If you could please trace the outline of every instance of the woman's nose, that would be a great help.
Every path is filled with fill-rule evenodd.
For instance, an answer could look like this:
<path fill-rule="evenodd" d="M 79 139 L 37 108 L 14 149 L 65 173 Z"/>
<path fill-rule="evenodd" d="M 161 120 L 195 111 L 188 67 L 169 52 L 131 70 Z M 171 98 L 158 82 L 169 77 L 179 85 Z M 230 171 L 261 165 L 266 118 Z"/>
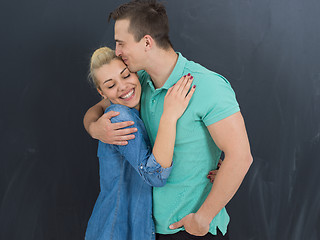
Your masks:
<path fill-rule="evenodd" d="M 126 90 L 126 84 L 122 82 L 121 81 L 118 85 L 119 87 L 119 91 L 123 91 Z"/>

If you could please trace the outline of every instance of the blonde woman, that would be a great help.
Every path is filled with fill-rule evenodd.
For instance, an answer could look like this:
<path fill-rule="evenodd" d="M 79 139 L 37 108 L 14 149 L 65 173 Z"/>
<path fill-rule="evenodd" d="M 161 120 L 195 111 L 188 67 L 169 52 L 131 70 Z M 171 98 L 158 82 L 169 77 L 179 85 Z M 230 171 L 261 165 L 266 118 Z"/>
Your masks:
<path fill-rule="evenodd" d="M 114 111 L 119 112 L 119 115 L 111 119 L 112 123 L 120 123 L 124 121 L 133 121 L 136 129 L 135 139 L 131 140 L 124 146 L 107 144 L 100 141 L 98 151 L 100 174 L 100 193 L 87 227 L 85 240 L 112 239 L 125 239 L 130 240 L 155 239 L 154 226 L 152 216 L 152 186 L 159 187 L 164 185 L 171 171 L 174 145 L 176 133 L 176 122 L 184 112 L 195 90 L 195 85 L 191 87 L 193 78 L 190 74 L 182 77 L 176 84 L 169 89 L 165 97 L 163 113 L 159 124 L 159 128 L 153 149 L 151 148 L 147 133 L 139 114 L 140 107 L 141 87 L 137 74 L 131 73 L 122 60 L 116 56 L 113 50 L 105 47 L 96 50 L 91 57 L 90 70 L 90 76 L 98 91 L 103 98 L 111 104 L 104 112 Z"/>

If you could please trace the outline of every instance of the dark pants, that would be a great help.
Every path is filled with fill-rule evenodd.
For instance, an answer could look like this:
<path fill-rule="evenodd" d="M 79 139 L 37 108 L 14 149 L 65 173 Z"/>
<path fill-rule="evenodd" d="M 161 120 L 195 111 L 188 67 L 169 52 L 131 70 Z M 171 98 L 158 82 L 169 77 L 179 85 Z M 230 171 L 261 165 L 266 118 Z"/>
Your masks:
<path fill-rule="evenodd" d="M 174 234 L 156 234 L 156 240 L 229 240 L 228 230 L 224 236 L 217 228 L 217 235 L 213 235 L 210 233 L 209 233 L 204 236 L 194 236 L 190 234 L 185 231 L 180 231 Z"/>

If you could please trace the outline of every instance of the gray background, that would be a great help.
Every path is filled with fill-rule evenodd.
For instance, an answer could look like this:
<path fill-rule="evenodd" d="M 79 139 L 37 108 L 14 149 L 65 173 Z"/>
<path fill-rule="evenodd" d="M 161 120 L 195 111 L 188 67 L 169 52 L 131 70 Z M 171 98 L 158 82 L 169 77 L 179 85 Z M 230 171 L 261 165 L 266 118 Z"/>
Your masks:
<path fill-rule="evenodd" d="M 225 76 L 232 84 L 244 115 L 251 144 L 254 162 L 239 191 L 226 208 L 231 216 L 230 231 L 232 240 L 320 240 L 320 193 L 319 189 L 320 151 L 320 29 L 320 0 L 247 0 L 235 1 L 199 0 L 173 0 L 166 3 L 171 29 L 170 36 L 175 48 L 185 56 Z M 72 240 L 83 239 L 86 226 L 99 191 L 98 162 L 96 156 L 97 142 L 91 139 L 84 130 L 82 120 L 85 111 L 100 98 L 87 82 L 89 56 L 95 48 L 105 45 L 114 47 L 113 34 L 113 23 L 107 24 L 107 14 L 123 1 L 81 0 L 29 1 L 13 0 L 1 2 L 0 9 L 1 43 L 0 66 L 0 98 L 1 104 L 0 137 L 0 239 L 7 240 Z"/>

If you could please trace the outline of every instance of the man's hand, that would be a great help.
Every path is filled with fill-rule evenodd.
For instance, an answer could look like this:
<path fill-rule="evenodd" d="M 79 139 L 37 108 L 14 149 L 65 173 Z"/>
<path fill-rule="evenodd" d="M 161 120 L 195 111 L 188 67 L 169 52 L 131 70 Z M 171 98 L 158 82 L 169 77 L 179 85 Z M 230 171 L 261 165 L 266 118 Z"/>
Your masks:
<path fill-rule="evenodd" d="M 127 141 L 135 138 L 135 137 L 132 133 L 136 132 L 137 130 L 136 128 L 132 128 L 122 129 L 129 126 L 130 126 L 134 124 L 134 122 L 130 121 L 123 122 L 117 123 L 111 123 L 110 119 L 115 116 L 119 115 L 119 112 L 111 111 L 102 115 L 97 121 L 93 122 L 89 125 L 88 131 L 90 135 L 94 138 L 99 140 L 105 143 L 119 145 L 127 145 L 128 143 Z"/>
<path fill-rule="evenodd" d="M 195 236 L 203 236 L 207 234 L 209 230 L 209 223 L 200 217 L 199 214 L 195 213 L 191 213 L 186 216 L 179 221 L 169 226 L 170 229 L 175 229 L 179 228 L 183 226 L 188 233 Z"/>

